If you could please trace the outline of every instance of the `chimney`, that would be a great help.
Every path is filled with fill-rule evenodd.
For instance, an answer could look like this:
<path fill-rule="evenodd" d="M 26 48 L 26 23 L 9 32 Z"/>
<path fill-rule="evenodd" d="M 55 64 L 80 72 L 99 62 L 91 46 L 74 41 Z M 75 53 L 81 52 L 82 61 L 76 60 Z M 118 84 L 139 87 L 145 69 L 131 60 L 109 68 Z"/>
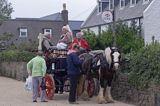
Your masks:
<path fill-rule="evenodd" d="M 66 3 L 63 3 L 63 10 L 61 11 L 62 21 L 63 19 L 63 24 L 64 26 L 68 24 L 68 11 L 66 9 Z"/>

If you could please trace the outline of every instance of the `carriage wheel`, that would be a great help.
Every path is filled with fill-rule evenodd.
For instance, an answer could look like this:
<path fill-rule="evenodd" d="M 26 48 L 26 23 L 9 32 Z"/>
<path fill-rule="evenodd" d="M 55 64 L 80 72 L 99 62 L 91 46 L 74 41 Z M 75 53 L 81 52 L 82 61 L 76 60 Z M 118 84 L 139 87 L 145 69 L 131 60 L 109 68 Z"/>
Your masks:
<path fill-rule="evenodd" d="M 94 95 L 95 89 L 95 82 L 93 78 L 92 78 L 88 80 L 88 87 L 87 88 L 88 96 L 91 97 Z"/>
<path fill-rule="evenodd" d="M 49 100 L 52 100 L 54 96 L 54 90 L 55 86 L 54 81 L 52 77 L 52 75 L 48 75 L 45 77 L 46 85 L 46 95 Z"/>

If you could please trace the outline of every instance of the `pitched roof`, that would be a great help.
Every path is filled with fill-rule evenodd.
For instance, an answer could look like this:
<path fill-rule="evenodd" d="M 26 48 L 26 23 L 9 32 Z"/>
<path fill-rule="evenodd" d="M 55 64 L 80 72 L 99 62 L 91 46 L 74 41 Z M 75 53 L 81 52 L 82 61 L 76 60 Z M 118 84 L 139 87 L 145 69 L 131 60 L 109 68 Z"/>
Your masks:
<path fill-rule="evenodd" d="M 23 20 L 37 21 L 62 21 L 61 13 L 59 12 L 54 14 L 53 14 L 38 18 L 16 18 L 16 20 L 22 20 L 25 21 Z M 70 20 L 69 21 L 69 26 L 70 26 L 72 30 L 80 30 L 80 27 L 83 22 L 84 21 Z"/>
<path fill-rule="evenodd" d="M 141 3 L 144 1 L 142 0 L 138 0 L 136 5 L 134 7 L 130 7 L 130 3 L 129 0 L 127 0 L 125 8 L 121 9 L 120 8 L 118 0 L 116 0 L 116 6 L 115 10 L 116 16 L 116 21 L 120 19 L 121 20 L 125 20 L 141 17 L 143 17 L 143 12 L 147 7 L 149 4 L 150 3 L 145 4 Z M 98 13 L 97 6 L 95 8 L 89 16 L 85 22 L 84 20 L 84 22 L 81 26 L 81 28 L 91 27 L 94 26 L 106 24 L 102 19 L 102 12 L 100 13 Z"/>
<path fill-rule="evenodd" d="M 42 20 L 51 20 L 62 21 L 62 17 L 60 12 L 59 12 L 57 13 L 56 13 L 42 17 L 39 18 Z"/>
<path fill-rule="evenodd" d="M 80 27 L 83 22 L 84 21 L 77 21 L 69 20 L 69 26 L 70 26 L 72 30 L 80 30 Z"/>

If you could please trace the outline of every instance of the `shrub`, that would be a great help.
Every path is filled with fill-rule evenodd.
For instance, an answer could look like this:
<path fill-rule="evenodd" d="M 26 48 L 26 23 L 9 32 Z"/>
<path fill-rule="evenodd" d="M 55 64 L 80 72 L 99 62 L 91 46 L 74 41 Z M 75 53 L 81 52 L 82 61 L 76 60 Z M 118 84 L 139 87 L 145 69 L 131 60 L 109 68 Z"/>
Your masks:
<path fill-rule="evenodd" d="M 33 58 L 34 56 L 34 54 L 30 52 L 26 51 L 11 50 L 7 50 L 9 51 L 4 51 L 0 53 L 0 58 L 1 60 L 0 61 L 9 61 L 7 62 L 14 61 L 21 61 L 26 62 Z"/>
<path fill-rule="evenodd" d="M 136 51 L 136 52 L 144 46 L 144 42 L 143 38 L 139 35 L 135 29 L 131 27 L 131 28 L 124 24 L 120 23 L 119 22 L 116 26 L 116 33 L 115 31 L 116 38 L 116 42 L 117 46 L 121 51 L 122 52 L 125 54 L 130 53 L 132 51 Z M 90 33 L 86 32 L 84 33 L 85 37 L 89 43 L 91 47 L 91 49 L 95 50 L 96 49 L 103 49 L 109 46 L 112 46 L 113 42 L 112 31 L 110 27 L 109 26 L 109 30 L 102 32 L 101 35 L 95 35 L 94 33 Z"/>
<path fill-rule="evenodd" d="M 121 49 L 124 54 L 131 53 L 129 52 L 134 51 L 136 52 L 144 46 L 144 41 L 142 37 L 136 32 L 138 31 L 135 31 L 135 29 L 131 27 L 126 26 L 128 25 L 123 24 L 119 23 L 121 24 L 117 24 L 116 35 L 116 40 L 117 46 Z"/>
<path fill-rule="evenodd" d="M 148 45 L 137 52 L 134 52 L 130 54 L 130 58 L 129 62 L 125 66 L 124 71 L 127 72 L 128 70 L 129 79 L 130 83 L 131 83 L 138 88 L 142 89 L 147 87 L 152 84 L 160 84 L 160 64 L 159 66 L 160 60 L 160 44 L 158 43 L 154 43 L 150 45 Z"/>

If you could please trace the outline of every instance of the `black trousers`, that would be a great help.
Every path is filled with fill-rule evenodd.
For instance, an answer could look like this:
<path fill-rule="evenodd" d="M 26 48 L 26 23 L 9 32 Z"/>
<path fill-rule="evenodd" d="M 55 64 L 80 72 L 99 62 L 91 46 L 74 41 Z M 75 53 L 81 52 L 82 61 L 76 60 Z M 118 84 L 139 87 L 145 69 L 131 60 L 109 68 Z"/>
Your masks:
<path fill-rule="evenodd" d="M 70 85 L 69 99 L 67 100 L 70 102 L 75 102 L 76 100 L 76 92 L 77 86 L 79 75 L 69 75 Z"/>

